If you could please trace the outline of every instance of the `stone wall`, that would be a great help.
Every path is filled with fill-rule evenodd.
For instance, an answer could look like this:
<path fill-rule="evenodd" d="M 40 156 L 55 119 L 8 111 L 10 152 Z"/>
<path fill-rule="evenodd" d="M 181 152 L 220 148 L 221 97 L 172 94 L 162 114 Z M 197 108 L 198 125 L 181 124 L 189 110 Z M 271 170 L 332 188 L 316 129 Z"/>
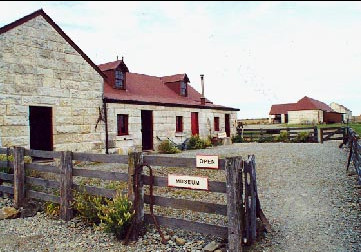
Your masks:
<path fill-rule="evenodd" d="M 112 152 L 117 152 L 125 155 L 130 150 L 137 150 L 141 151 L 142 147 L 141 118 L 141 110 L 153 110 L 153 143 L 155 151 L 160 142 L 157 138 L 157 136 L 162 139 L 168 137 L 176 143 L 181 143 L 191 136 L 191 112 L 198 112 L 199 130 L 199 134 L 201 138 L 207 138 L 210 134 L 215 137 L 218 132 L 225 132 L 225 114 L 230 114 L 230 121 L 231 135 L 236 134 L 237 116 L 236 111 L 226 111 L 207 109 L 192 108 L 172 107 L 145 105 L 136 105 L 113 103 L 108 103 L 107 105 L 109 137 L 109 146 Z M 129 135 L 123 136 L 117 136 L 117 114 L 128 114 L 128 131 Z M 183 116 L 183 133 L 176 133 L 176 116 Z M 214 131 L 214 117 L 219 117 L 219 123 L 220 131 Z"/>
<path fill-rule="evenodd" d="M 291 124 L 316 124 L 320 122 L 323 122 L 323 111 L 319 110 L 302 110 L 300 111 L 288 111 L 288 123 Z"/>
<path fill-rule="evenodd" d="M 43 106 L 52 107 L 53 119 L 53 140 L 54 150 L 87 151 L 91 150 L 102 149 L 104 145 L 100 135 L 104 130 L 101 124 L 95 133 L 95 126 L 98 116 L 98 107 L 102 106 L 103 79 L 59 33 L 41 16 L 37 17 L 0 35 L 0 145 L 5 146 L 19 146 L 30 147 L 29 112 L 29 106 Z"/>

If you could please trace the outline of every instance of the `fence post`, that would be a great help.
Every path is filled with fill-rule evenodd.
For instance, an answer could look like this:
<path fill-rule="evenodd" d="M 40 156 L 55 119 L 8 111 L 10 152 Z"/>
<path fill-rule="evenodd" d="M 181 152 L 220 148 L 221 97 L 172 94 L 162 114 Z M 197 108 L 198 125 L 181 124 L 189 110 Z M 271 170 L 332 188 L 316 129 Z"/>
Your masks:
<path fill-rule="evenodd" d="M 319 143 L 323 143 L 323 129 L 322 128 L 318 128 L 318 141 Z"/>
<path fill-rule="evenodd" d="M 235 157 L 231 158 L 226 158 L 226 173 L 227 195 L 227 205 L 228 227 L 228 233 L 229 251 L 233 251 L 238 252 L 242 251 L 242 217 L 241 213 L 242 205 L 242 174 L 241 170 L 242 158 L 240 157 Z"/>
<path fill-rule="evenodd" d="M 318 142 L 318 129 L 316 125 L 314 128 L 314 139 L 313 140 L 314 142 Z"/>
<path fill-rule="evenodd" d="M 73 211 L 71 207 L 72 197 L 72 186 L 73 182 L 72 175 L 73 170 L 72 159 L 72 152 L 68 151 L 64 151 L 66 152 L 61 152 L 61 164 L 60 169 L 61 167 L 60 186 L 60 215 L 61 219 L 66 221 L 70 220 L 73 216 Z"/>
<path fill-rule="evenodd" d="M 14 147 L 14 202 L 15 208 L 19 208 L 25 204 L 25 180 L 24 161 L 24 153 L 25 151 L 23 147 Z"/>
<path fill-rule="evenodd" d="M 130 237 L 132 240 L 136 240 L 143 225 L 144 219 L 144 191 L 142 175 L 142 170 L 138 168 L 143 164 L 143 152 L 133 152 L 128 154 L 128 199 L 133 202 L 134 209 L 136 214 L 135 219 L 134 227 Z M 137 176 L 138 181 L 135 180 Z M 138 185 L 136 187 L 136 181 Z"/>

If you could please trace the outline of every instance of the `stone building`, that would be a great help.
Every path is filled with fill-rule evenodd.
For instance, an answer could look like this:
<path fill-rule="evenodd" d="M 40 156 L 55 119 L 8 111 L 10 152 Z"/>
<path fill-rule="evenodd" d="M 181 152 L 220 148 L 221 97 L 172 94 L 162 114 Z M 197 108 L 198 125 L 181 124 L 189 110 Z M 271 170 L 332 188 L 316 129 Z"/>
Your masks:
<path fill-rule="evenodd" d="M 99 67 L 108 77 L 104 87 L 104 100 L 107 113 L 108 147 L 110 152 L 127 153 L 129 149 L 142 150 L 155 150 L 162 140 L 169 139 L 178 144 L 183 142 L 192 135 L 198 134 L 202 139 L 211 136 L 215 136 L 219 133 L 224 132 L 230 137 L 236 133 L 237 113 L 238 109 L 215 105 L 198 92 L 189 84 L 189 80 L 186 74 L 178 74 L 170 76 L 157 77 L 134 73 L 130 73 L 122 59 L 117 61 L 99 65 Z M 204 86 L 202 75 L 202 86 Z"/>
<path fill-rule="evenodd" d="M 89 58 L 62 30 L 43 10 L 39 10 L 12 23 L 0 28 L 0 147 L 21 146 L 33 149 L 47 150 L 96 151 L 126 153 L 131 149 L 140 150 L 155 150 L 160 140 L 168 138 L 177 143 L 181 143 L 193 134 L 198 134 L 203 138 L 225 132 L 228 137 L 236 133 L 236 109 L 215 105 L 192 88 L 186 74 L 158 77 L 130 73 L 122 60 L 97 66 Z"/>
<path fill-rule="evenodd" d="M 272 105 L 269 115 L 269 123 L 278 123 L 301 124 L 306 124 L 329 123 L 338 123 L 342 121 L 342 114 L 335 111 L 330 107 L 324 103 L 320 101 L 305 96 L 296 103 L 278 104 Z"/>
<path fill-rule="evenodd" d="M 104 75 L 99 69 L 87 56 L 42 9 L 5 26 L 0 29 L 0 146 L 23 146 L 27 148 L 46 150 L 63 150 L 84 151 L 104 149 L 104 142 L 101 138 L 101 134 L 104 130 L 100 124 L 96 131 L 95 127 L 99 114 L 99 110 L 102 106 L 103 86 Z"/>
<path fill-rule="evenodd" d="M 352 111 L 347 108 L 344 106 L 334 102 L 333 101 L 330 105 L 331 108 L 335 111 L 343 114 L 343 122 L 347 123 L 347 121 L 352 121 Z"/>

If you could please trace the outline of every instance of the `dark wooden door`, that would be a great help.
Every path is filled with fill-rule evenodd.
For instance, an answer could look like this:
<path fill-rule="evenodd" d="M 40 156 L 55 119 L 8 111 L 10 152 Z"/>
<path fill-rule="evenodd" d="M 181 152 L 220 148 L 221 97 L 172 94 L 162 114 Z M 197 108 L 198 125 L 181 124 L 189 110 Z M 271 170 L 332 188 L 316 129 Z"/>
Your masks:
<path fill-rule="evenodd" d="M 191 112 L 191 129 L 192 135 L 195 135 L 199 134 L 199 127 L 198 116 L 198 112 Z"/>
<path fill-rule="evenodd" d="M 227 137 L 230 137 L 230 118 L 229 114 L 225 114 L 225 131 L 227 135 Z"/>
<path fill-rule="evenodd" d="M 142 128 L 141 126 L 142 136 L 142 150 L 153 150 L 153 120 L 152 111 L 146 110 L 142 110 L 141 113 L 141 120 Z"/>
<path fill-rule="evenodd" d="M 52 118 L 52 108 L 48 107 L 30 106 L 29 109 L 30 136 L 30 149 L 40 150 L 53 151 L 53 141 Z"/>

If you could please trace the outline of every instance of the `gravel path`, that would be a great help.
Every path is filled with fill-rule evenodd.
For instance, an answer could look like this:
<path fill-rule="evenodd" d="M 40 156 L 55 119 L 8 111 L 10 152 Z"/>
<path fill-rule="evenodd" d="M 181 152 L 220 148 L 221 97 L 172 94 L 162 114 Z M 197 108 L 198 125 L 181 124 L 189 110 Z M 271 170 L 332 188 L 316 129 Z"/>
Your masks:
<path fill-rule="evenodd" d="M 339 142 L 331 142 L 321 144 L 265 143 L 261 144 L 255 143 L 234 144 L 230 146 L 222 146 L 204 150 L 187 151 L 176 155 L 194 157 L 196 153 L 203 154 L 218 154 L 224 156 L 240 155 L 245 157 L 249 154 L 255 154 L 257 166 L 257 180 L 260 199 L 262 207 L 274 230 L 253 246 L 245 249 L 249 251 L 361 251 L 361 219 L 360 200 L 361 190 L 357 188 L 355 176 L 348 176 L 345 167 L 347 156 L 346 151 L 338 148 Z M 179 231 L 165 230 L 172 240 L 166 245 L 162 245 L 158 234 L 151 228 L 145 237 L 134 244 L 124 246 L 109 235 L 85 226 L 76 219 L 68 223 L 50 219 L 40 214 L 31 218 L 0 221 L 0 251 L 150 251 L 201 251 L 204 246 L 213 240 L 222 243 L 213 237 L 207 237 L 197 234 Z M 224 198 L 216 195 L 212 198 L 207 198 L 207 201 L 223 202 Z M 175 243 L 177 237 L 185 240 L 186 244 L 180 246 Z M 0 208 L 11 203 L 0 198 Z M 223 180 L 222 176 L 213 172 L 210 177 Z M 157 169 L 158 174 L 166 173 L 163 169 Z M 156 192 L 162 194 L 169 194 L 167 190 Z M 179 194 L 180 198 L 188 195 Z M 216 223 L 217 218 L 212 217 Z"/>

